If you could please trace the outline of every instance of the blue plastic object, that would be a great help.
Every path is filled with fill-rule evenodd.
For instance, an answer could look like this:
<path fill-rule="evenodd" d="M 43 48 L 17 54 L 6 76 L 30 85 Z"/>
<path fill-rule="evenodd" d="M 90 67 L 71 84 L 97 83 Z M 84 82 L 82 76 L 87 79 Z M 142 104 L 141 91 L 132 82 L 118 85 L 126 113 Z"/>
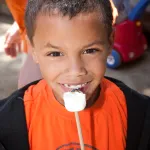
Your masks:
<path fill-rule="evenodd" d="M 139 19 L 142 14 L 150 2 L 150 0 L 140 0 L 130 13 L 128 17 L 129 19 L 129 20 L 133 21 Z"/>
<path fill-rule="evenodd" d="M 114 69 L 119 67 L 121 64 L 122 60 L 120 55 L 116 50 L 112 50 L 111 55 L 108 56 L 107 61 L 107 67 L 110 68 Z"/>

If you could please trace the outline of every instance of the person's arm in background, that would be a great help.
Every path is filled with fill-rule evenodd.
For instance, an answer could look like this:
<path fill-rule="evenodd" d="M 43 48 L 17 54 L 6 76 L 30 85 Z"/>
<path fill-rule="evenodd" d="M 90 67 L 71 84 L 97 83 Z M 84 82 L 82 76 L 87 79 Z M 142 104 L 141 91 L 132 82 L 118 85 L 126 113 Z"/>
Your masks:
<path fill-rule="evenodd" d="M 27 51 L 25 36 L 26 35 L 25 28 L 24 20 L 25 10 L 27 0 L 6 0 L 7 5 L 10 10 L 15 21 L 8 31 L 7 31 L 4 45 L 4 49 L 7 55 L 14 57 L 17 55 L 17 48 L 18 50 L 19 51 L 24 50 L 22 51 Z M 22 47 L 22 43 L 24 43 L 23 45 Z"/>
<path fill-rule="evenodd" d="M 19 27 L 21 33 L 22 35 L 25 31 L 24 17 L 25 13 L 25 9 L 27 1 L 28 0 L 6 0 L 7 5 L 10 10 L 10 11 L 12 14 L 14 19 L 17 23 Z"/>
<path fill-rule="evenodd" d="M 116 20 L 116 19 L 118 16 L 118 11 L 115 5 L 113 0 L 110 0 L 112 7 L 113 11 L 113 15 L 114 21 L 113 19 L 113 24 L 115 24 Z"/>
<path fill-rule="evenodd" d="M 130 12 L 131 11 L 130 0 L 112 0 L 112 1 L 114 4 L 118 12 L 118 17 L 116 18 L 116 22 L 114 23 L 118 24 L 122 22 L 128 18 L 128 15 Z"/>

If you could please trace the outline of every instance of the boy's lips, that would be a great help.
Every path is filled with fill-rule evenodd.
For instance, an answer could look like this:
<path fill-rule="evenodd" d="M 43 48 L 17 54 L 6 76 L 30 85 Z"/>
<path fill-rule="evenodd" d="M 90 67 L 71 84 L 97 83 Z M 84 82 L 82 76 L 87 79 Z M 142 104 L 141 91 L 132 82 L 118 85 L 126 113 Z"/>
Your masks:
<path fill-rule="evenodd" d="M 90 82 L 84 82 L 86 83 L 74 84 L 60 84 L 60 85 L 64 92 L 70 92 L 74 89 L 79 89 L 81 92 L 86 93 L 87 89 L 88 89 L 89 85 Z"/>

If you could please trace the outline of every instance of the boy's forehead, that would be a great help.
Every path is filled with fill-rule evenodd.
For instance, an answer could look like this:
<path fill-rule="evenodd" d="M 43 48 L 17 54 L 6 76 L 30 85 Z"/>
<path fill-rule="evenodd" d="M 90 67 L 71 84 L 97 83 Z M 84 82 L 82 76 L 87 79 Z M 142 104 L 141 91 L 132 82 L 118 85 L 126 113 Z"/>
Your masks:
<path fill-rule="evenodd" d="M 60 11 L 53 11 L 52 13 L 48 14 L 44 13 L 43 15 L 43 13 L 39 13 L 39 15 L 38 15 L 36 20 L 36 24 L 39 23 L 44 20 L 44 21 L 48 20 L 46 21 L 52 21 L 50 22 L 56 21 L 54 22 L 58 21 L 56 22 L 61 23 L 65 21 L 73 22 L 78 21 L 78 22 L 81 21 L 93 21 L 95 20 L 100 22 L 101 23 L 103 22 L 103 18 L 102 14 L 98 11 L 96 11 L 88 13 L 80 13 L 73 17 L 67 16 L 69 15 L 63 16 L 64 15 L 58 12 Z"/>
<path fill-rule="evenodd" d="M 42 14 L 38 16 L 36 23 L 35 38 L 32 39 L 38 41 L 42 42 L 45 38 L 45 44 L 49 42 L 48 40 L 52 41 L 56 41 L 61 45 L 59 41 L 63 41 L 65 43 L 69 42 L 76 43 L 78 44 L 79 40 L 83 42 L 83 43 L 86 41 L 92 42 L 96 40 L 100 40 L 97 38 L 101 38 L 103 40 L 104 37 L 101 36 L 106 36 L 106 34 L 104 34 L 104 25 L 100 20 L 100 18 L 98 18 L 98 15 L 95 11 L 94 13 L 82 14 L 82 13 L 77 16 L 73 17 L 74 18 L 69 18 L 69 16 L 62 16 L 61 14 L 47 15 L 42 15 Z M 98 34 L 101 32 L 101 35 Z M 87 45 L 88 43 L 89 42 L 85 43 Z M 52 42 L 50 42 L 50 43 L 54 43 Z"/>
<path fill-rule="evenodd" d="M 103 20 L 101 16 L 100 18 L 99 12 L 95 11 L 96 12 L 88 13 L 80 13 L 76 16 L 71 18 L 68 16 L 63 16 L 62 14 L 58 13 L 49 15 L 47 14 L 39 14 L 36 20 L 35 29 L 34 31 L 41 32 L 42 32 L 48 29 L 49 32 L 51 28 L 56 30 L 64 28 L 67 28 L 69 32 L 69 28 L 70 30 L 71 28 L 70 32 L 73 30 L 77 29 L 78 30 L 77 28 L 83 28 L 84 26 L 88 26 L 89 28 L 89 29 L 93 30 L 94 28 L 97 29 L 96 27 L 105 26 L 105 23 L 104 25 Z M 100 27 L 99 29 L 101 29 Z"/>

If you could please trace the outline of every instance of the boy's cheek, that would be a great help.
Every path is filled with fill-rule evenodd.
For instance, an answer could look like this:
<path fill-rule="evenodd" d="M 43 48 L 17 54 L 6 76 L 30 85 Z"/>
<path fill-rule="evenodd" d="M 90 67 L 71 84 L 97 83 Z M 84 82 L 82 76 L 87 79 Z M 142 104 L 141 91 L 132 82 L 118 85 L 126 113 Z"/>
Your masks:
<path fill-rule="evenodd" d="M 100 58 L 95 59 L 95 61 L 91 61 L 91 62 L 87 64 L 88 70 L 93 73 L 97 76 L 100 76 L 105 72 L 106 64 L 107 57 L 106 56 L 100 59 Z"/>
<path fill-rule="evenodd" d="M 109 43 L 106 54 L 106 59 L 111 53 L 113 48 L 114 42 L 114 35 L 112 35 L 111 37 L 110 35 Z"/>

